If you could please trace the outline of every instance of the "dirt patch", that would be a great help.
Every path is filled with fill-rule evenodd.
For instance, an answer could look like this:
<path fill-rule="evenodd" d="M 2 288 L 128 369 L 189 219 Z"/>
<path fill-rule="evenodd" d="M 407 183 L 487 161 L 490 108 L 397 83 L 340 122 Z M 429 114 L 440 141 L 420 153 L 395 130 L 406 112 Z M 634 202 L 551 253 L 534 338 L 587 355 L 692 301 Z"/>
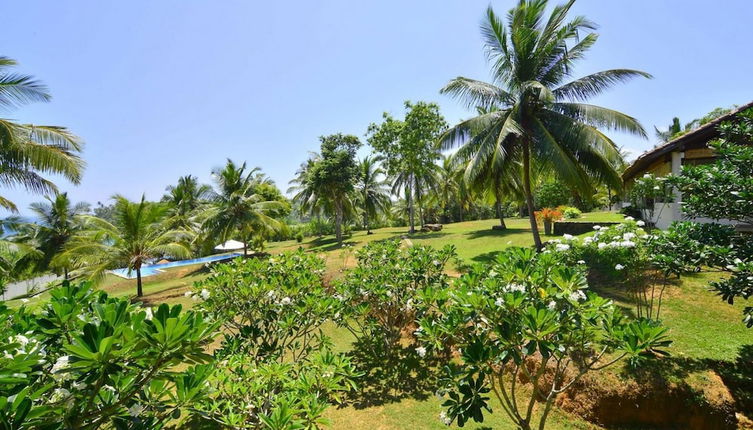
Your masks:
<path fill-rule="evenodd" d="M 738 420 L 735 413 L 734 400 L 718 375 L 709 370 L 709 377 L 715 382 L 705 391 L 695 391 L 687 386 L 670 384 L 665 381 L 656 381 L 652 383 L 641 383 L 611 375 L 605 381 L 603 374 L 599 382 L 588 376 L 558 398 L 557 405 L 562 409 L 580 416 L 587 420 L 608 428 L 612 427 L 635 426 L 639 428 L 707 430 L 733 430 L 737 428 Z"/>

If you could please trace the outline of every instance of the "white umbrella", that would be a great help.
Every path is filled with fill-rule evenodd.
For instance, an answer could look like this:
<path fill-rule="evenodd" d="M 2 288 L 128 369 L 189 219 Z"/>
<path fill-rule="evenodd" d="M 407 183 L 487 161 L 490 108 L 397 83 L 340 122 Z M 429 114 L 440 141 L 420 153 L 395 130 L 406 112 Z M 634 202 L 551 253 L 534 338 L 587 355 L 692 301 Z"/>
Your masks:
<path fill-rule="evenodd" d="M 234 240 L 229 240 L 213 248 L 216 250 L 221 251 L 227 251 L 243 249 L 244 248 L 244 244 L 245 243 Z"/>

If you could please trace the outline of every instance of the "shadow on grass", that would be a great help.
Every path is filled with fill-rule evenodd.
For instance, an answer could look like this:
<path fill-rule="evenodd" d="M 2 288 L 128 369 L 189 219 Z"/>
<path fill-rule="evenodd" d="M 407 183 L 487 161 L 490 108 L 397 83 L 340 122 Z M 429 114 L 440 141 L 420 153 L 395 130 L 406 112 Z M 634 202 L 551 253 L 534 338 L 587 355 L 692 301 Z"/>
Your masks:
<path fill-rule="evenodd" d="M 522 228 L 508 228 L 504 230 L 493 230 L 490 225 L 489 229 L 478 230 L 465 233 L 465 236 L 470 239 L 475 239 L 489 237 L 503 237 L 516 234 L 530 232 L 530 229 Z"/>
<path fill-rule="evenodd" d="M 308 242 L 308 246 L 307 250 L 312 251 L 320 252 L 324 252 L 336 250 L 342 248 L 338 243 L 335 237 L 326 236 L 328 237 L 320 237 Z M 343 245 L 355 245 L 355 242 L 348 240 L 352 237 L 348 235 L 344 236 Z"/>
<path fill-rule="evenodd" d="M 738 356 L 734 362 L 730 361 L 707 359 L 699 359 L 683 357 L 669 357 L 657 360 L 649 360 L 639 367 L 634 369 L 625 368 L 625 372 L 639 382 L 660 386 L 668 384 L 680 385 L 687 385 L 687 379 L 691 374 L 710 370 L 718 374 L 735 402 L 735 410 L 743 413 L 748 416 L 753 415 L 753 345 L 745 345 L 740 348 Z M 719 389 L 724 387 L 713 387 Z"/>
<path fill-rule="evenodd" d="M 352 361 L 363 375 L 358 382 L 359 388 L 350 399 L 351 404 L 358 409 L 398 402 L 403 399 L 408 398 L 419 400 L 424 400 L 433 395 L 438 390 L 439 370 L 444 363 L 437 358 L 427 356 L 421 359 L 415 349 L 417 345 L 399 346 L 389 352 L 381 341 L 370 339 L 356 341 L 350 354 Z"/>

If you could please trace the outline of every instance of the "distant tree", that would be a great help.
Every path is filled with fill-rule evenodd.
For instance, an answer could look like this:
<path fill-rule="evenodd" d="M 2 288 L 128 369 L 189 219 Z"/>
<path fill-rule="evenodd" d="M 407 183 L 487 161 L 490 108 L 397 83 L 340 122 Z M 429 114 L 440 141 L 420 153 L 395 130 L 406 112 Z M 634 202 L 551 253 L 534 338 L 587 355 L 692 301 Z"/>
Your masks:
<path fill-rule="evenodd" d="M 239 235 L 244 245 L 244 255 L 247 255 L 248 245 L 254 239 L 263 239 L 268 233 L 281 229 L 282 223 L 274 217 L 281 217 L 290 206 L 285 202 L 281 201 L 267 200 L 257 191 L 262 184 L 271 184 L 271 180 L 264 176 L 257 167 L 248 171 L 245 162 L 238 167 L 232 160 L 228 159 L 224 168 L 214 169 L 213 174 L 217 188 L 212 203 L 205 213 L 203 227 L 208 236 L 222 242 L 229 240 L 234 235 Z"/>
<path fill-rule="evenodd" d="M 446 215 L 449 207 L 458 200 L 459 189 L 462 178 L 458 173 L 458 164 L 452 156 L 442 154 L 440 160 L 437 171 L 437 180 L 435 198 L 436 202 L 439 206 L 443 215 Z"/>
<path fill-rule="evenodd" d="M 72 204 L 66 193 L 61 193 L 52 198 L 46 195 L 47 202 L 38 202 L 30 204 L 30 209 L 34 215 L 34 222 L 25 222 L 18 218 L 11 222 L 17 233 L 12 239 L 19 240 L 38 249 L 42 254 L 42 258 L 35 260 L 36 271 L 53 270 L 62 270 L 65 279 L 68 280 L 69 263 L 59 258 L 56 265 L 52 265 L 53 258 L 62 252 L 69 241 L 82 227 L 80 216 L 90 211 L 90 204 L 83 202 Z"/>
<path fill-rule="evenodd" d="M 363 226 L 370 234 L 370 221 L 376 218 L 379 214 L 388 212 L 390 205 L 389 189 L 385 177 L 385 172 L 379 164 L 380 157 L 368 156 L 359 162 L 358 169 L 358 175 L 356 185 L 356 190 L 358 198 L 358 204 L 362 211 L 363 221 Z"/>
<path fill-rule="evenodd" d="M 573 66 L 597 40 L 597 33 L 590 32 L 596 26 L 582 16 L 567 21 L 567 15 L 574 1 L 552 8 L 549 17 L 544 16 L 548 1 L 520 1 L 508 14 L 508 23 L 503 22 L 489 7 L 481 28 L 489 61 L 492 65 L 493 83 L 488 83 L 463 77 L 454 78 L 440 92 L 463 100 L 469 108 L 483 107 L 489 112 L 461 122 L 442 136 L 442 149 L 471 144 L 475 136 L 494 135 L 496 139 L 483 139 L 484 144 L 472 151 L 474 164 L 483 165 L 491 157 L 521 161 L 523 189 L 535 245 L 540 250 L 542 245 L 535 217 L 531 176 L 533 171 L 551 171 L 569 186 L 585 195 L 592 195 L 594 179 L 619 189 L 622 180 L 610 161 L 618 156 L 617 147 L 599 128 L 629 132 L 645 138 L 646 133 L 637 120 L 620 112 L 581 102 L 599 94 L 613 85 L 637 77 L 650 77 L 647 73 L 626 69 L 609 70 L 592 74 L 568 83 L 563 81 L 571 75 Z"/>
<path fill-rule="evenodd" d="M 448 125 L 440 112 L 437 104 L 424 102 L 405 102 L 405 120 L 397 120 L 385 111 L 381 125 L 373 123 L 368 128 L 368 142 L 384 159 L 388 174 L 393 180 L 393 191 L 402 193 L 408 203 L 409 213 L 410 233 L 415 232 L 415 213 L 414 206 L 416 202 L 421 203 L 423 197 L 429 194 L 425 187 L 434 185 L 431 175 L 435 172 L 436 166 L 435 162 L 441 156 L 436 148 L 436 140 Z"/>
<path fill-rule="evenodd" d="M 323 207 L 331 210 L 335 223 L 335 234 L 337 242 L 341 245 L 343 241 L 342 226 L 344 219 L 345 213 L 353 207 L 351 196 L 358 178 L 358 164 L 355 157 L 356 151 L 361 145 L 359 139 L 355 136 L 338 133 L 320 137 L 321 145 L 320 157 L 313 164 L 307 173 L 306 180 L 310 189 L 327 202 Z"/>
<path fill-rule="evenodd" d="M 671 140 L 673 136 L 674 136 L 682 131 L 682 127 L 681 126 L 679 117 L 674 117 L 671 123 L 665 131 L 660 130 L 656 127 L 654 127 L 657 138 L 662 142 L 667 142 Z"/>
<path fill-rule="evenodd" d="M 200 184 L 197 177 L 191 175 L 187 175 L 179 178 L 177 185 L 171 185 L 166 188 L 166 193 L 161 200 L 168 205 L 171 215 L 181 217 L 188 217 L 204 203 L 208 202 L 213 195 L 211 186 L 206 184 Z"/>
<path fill-rule="evenodd" d="M 112 223 L 95 216 L 82 215 L 83 227 L 67 243 L 64 251 L 53 260 L 53 264 L 67 264 L 78 269 L 91 280 L 101 280 L 108 270 L 124 267 L 136 272 L 137 286 L 137 296 L 141 297 L 143 293 L 141 271 L 143 265 L 154 259 L 167 256 L 173 258 L 184 258 L 190 256 L 190 251 L 185 242 L 186 236 L 183 231 L 166 229 L 162 221 L 165 215 L 165 206 L 146 201 L 143 195 L 139 202 L 132 202 L 122 196 L 115 195 L 114 214 Z"/>
<path fill-rule="evenodd" d="M 18 123 L 12 120 L 0 118 L 0 181 L 4 186 L 13 187 L 19 186 L 30 192 L 52 194 L 58 191 L 53 182 L 41 175 L 46 174 L 59 175 L 75 184 L 80 182 L 84 166 L 80 153 L 83 147 L 82 141 L 63 127 L 55 126 L 46 126 Z M 13 59 L 0 56 L 0 112 L 5 112 L 32 102 L 47 102 L 51 98 L 46 87 L 31 76 L 14 73 L 7 70 L 17 64 Z M 0 196 L 0 206 L 14 212 L 18 209 L 12 201 Z"/>

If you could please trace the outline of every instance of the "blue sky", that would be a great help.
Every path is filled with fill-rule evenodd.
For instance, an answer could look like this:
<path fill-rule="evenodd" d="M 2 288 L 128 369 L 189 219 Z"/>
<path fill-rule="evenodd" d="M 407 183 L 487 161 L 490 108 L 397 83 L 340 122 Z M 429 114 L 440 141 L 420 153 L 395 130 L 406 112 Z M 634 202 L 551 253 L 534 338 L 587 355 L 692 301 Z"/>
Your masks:
<path fill-rule="evenodd" d="M 85 158 L 88 164 L 82 185 L 60 184 L 75 200 L 106 201 L 113 193 L 156 199 L 181 175 L 192 174 L 209 183 L 211 169 L 222 164 L 227 157 L 261 167 L 283 190 L 308 151 L 318 149 L 318 136 L 341 131 L 362 136 L 370 122 L 378 121 L 385 110 L 401 116 L 403 100 L 438 101 L 449 123 L 470 115 L 461 105 L 437 92 L 450 79 L 458 75 L 488 79 L 478 27 L 488 1 L 463 0 L 453 1 L 419 0 L 262 2 L 258 1 L 71 1 L 10 2 L 4 6 L 6 19 L 0 30 L 0 54 L 19 60 L 22 72 L 33 74 L 51 88 L 53 102 L 28 106 L 3 116 L 27 122 L 67 126 L 86 141 Z M 655 79 L 630 82 L 593 101 L 637 117 L 653 137 L 648 141 L 615 134 L 615 140 L 636 154 L 654 145 L 653 126 L 666 126 L 674 115 L 687 122 L 718 106 L 747 103 L 753 98 L 749 21 L 753 14 L 753 1 L 632 0 L 628 1 L 579 0 L 573 10 L 599 23 L 600 41 L 574 72 L 576 76 L 608 68 L 638 68 L 653 74 Z M 17 190 L 0 191 L 23 207 L 42 198 Z M 492 1 L 495 10 L 505 13 L 513 1 Z"/>

